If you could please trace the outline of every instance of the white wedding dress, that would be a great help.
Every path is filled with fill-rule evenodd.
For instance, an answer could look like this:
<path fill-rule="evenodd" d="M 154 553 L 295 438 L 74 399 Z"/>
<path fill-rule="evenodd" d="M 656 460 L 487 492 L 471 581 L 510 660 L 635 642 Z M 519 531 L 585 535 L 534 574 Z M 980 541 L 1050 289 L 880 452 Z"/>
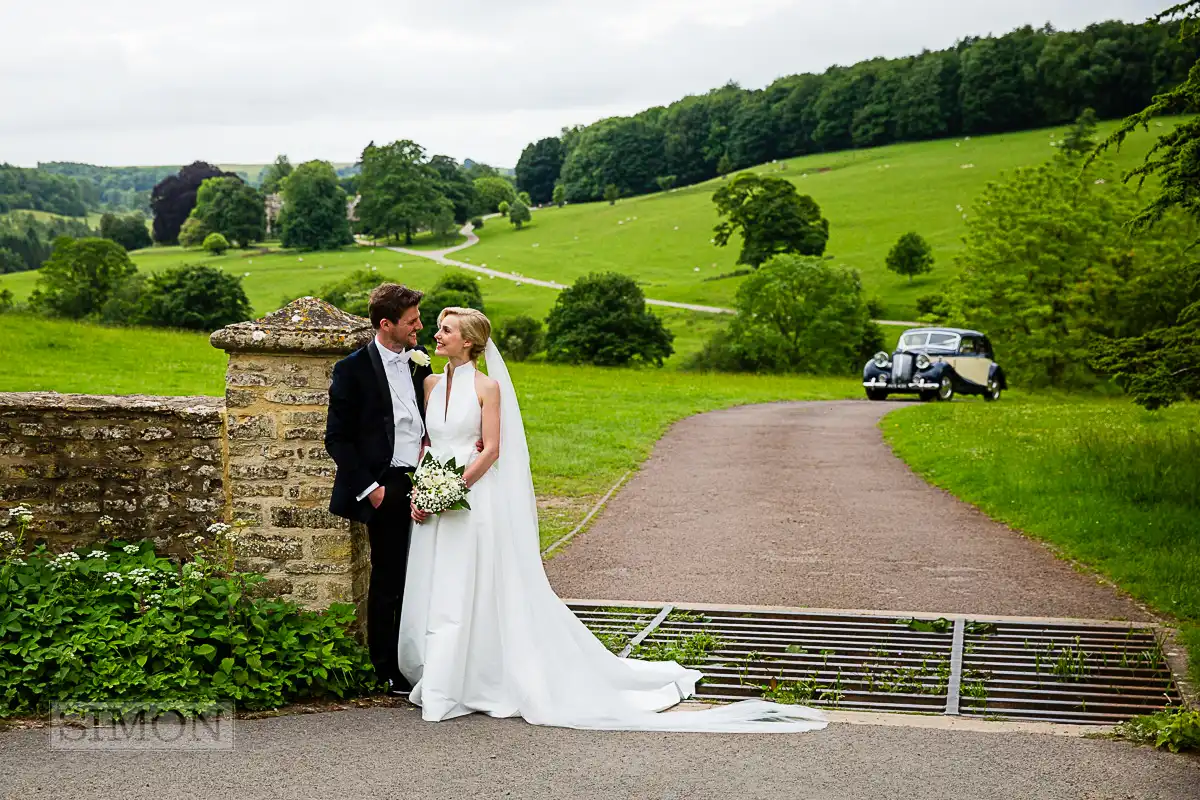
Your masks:
<path fill-rule="evenodd" d="M 413 526 L 399 634 L 399 669 L 414 686 L 410 699 L 428 721 L 440 721 L 477 711 L 501 718 L 519 716 L 531 723 L 584 729 L 777 732 L 818 730 L 826 725 L 818 711 L 753 700 L 689 713 L 658 713 L 691 696 L 703 673 L 672 663 L 617 658 L 558 599 L 547 580 L 540 557 L 536 506 L 525 436 L 515 392 L 503 360 L 490 341 L 485 352 L 489 375 L 501 385 L 500 458 L 469 490 L 470 510 L 445 512 Z M 425 416 L 432 454 L 442 462 L 453 456 L 460 465 L 474 459 L 483 421 L 473 366 L 466 364 L 443 376 L 431 393 Z"/>

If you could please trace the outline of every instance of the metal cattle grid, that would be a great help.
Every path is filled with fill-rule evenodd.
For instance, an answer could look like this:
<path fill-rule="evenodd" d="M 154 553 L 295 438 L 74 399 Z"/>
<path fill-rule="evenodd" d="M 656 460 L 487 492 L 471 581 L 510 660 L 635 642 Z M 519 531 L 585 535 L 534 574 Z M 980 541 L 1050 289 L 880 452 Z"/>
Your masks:
<path fill-rule="evenodd" d="M 623 657 L 677 661 L 705 672 L 695 697 L 703 700 L 732 701 L 760 696 L 783 702 L 842 709 L 959 715 L 1000 719 L 1110 725 L 1181 702 L 1179 690 L 1165 659 L 1157 627 L 1142 624 L 1064 620 L 1019 620 L 962 616 L 905 618 L 879 613 L 746 609 L 663 604 L 617 605 L 600 601 L 571 601 L 572 611 L 614 652 Z"/>

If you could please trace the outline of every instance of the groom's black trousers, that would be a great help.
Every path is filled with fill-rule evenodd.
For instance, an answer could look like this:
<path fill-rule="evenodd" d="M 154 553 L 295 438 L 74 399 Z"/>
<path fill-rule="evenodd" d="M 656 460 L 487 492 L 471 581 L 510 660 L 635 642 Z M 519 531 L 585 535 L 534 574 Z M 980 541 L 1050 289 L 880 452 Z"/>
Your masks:
<path fill-rule="evenodd" d="M 379 508 L 375 509 L 367 525 L 370 547 L 371 570 L 367 606 L 367 630 L 369 653 L 377 674 L 382 678 L 405 682 L 399 671 L 397 653 L 400 615 L 404 589 L 412 522 L 410 507 L 411 482 L 407 474 L 408 468 L 389 468 L 379 482 L 385 487 L 385 497 Z"/>

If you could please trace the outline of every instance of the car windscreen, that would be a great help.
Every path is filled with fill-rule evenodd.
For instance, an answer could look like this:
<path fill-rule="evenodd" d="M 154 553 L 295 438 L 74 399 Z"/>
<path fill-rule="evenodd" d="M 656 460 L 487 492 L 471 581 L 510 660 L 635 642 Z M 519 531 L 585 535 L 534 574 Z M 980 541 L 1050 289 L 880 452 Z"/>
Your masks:
<path fill-rule="evenodd" d="M 900 345 L 901 349 L 908 349 L 920 347 L 925 345 L 929 335 L 929 332 L 919 332 L 917 333 L 910 333 L 904 334 L 901 338 Z"/>

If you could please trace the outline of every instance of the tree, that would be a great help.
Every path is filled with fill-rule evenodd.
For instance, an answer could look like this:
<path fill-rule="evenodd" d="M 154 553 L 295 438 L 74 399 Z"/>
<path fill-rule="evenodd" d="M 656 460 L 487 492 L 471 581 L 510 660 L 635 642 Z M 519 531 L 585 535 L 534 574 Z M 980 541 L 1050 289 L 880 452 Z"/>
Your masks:
<path fill-rule="evenodd" d="M 561 183 L 555 185 L 552 194 L 552 201 L 556 206 L 561 208 L 566 203 L 566 193 L 565 188 Z"/>
<path fill-rule="evenodd" d="M 12 273 L 27 270 L 27 266 L 19 254 L 12 250 L 6 247 L 0 247 L 0 274 Z"/>
<path fill-rule="evenodd" d="M 738 289 L 735 302 L 738 313 L 731 324 L 728 334 L 718 332 L 715 344 L 727 346 L 731 359 L 708 358 L 717 367 L 767 372 L 796 372 L 816 374 L 848 374 L 859 370 L 864 360 L 879 348 L 882 336 L 872 320 L 857 271 L 818 258 L 782 254 L 774 256 L 744 280 Z"/>
<path fill-rule="evenodd" d="M 551 360 L 575 363 L 590 363 L 602 366 L 623 366 L 633 361 L 660 366 L 673 352 L 672 342 L 675 336 L 663 325 L 662 320 L 647 309 L 643 292 L 634 280 L 627 276 L 612 272 L 590 274 L 577 280 L 574 285 L 560 293 L 548 317 L 548 356 Z"/>
<path fill-rule="evenodd" d="M 604 190 L 603 199 L 611 205 L 615 205 L 615 202 L 620 198 L 621 194 L 619 188 L 614 184 L 608 184 Z"/>
<path fill-rule="evenodd" d="M 667 172 L 663 137 L 659 129 L 646 120 L 635 117 L 603 120 L 585 129 L 565 158 L 560 178 L 566 187 L 566 199 L 572 203 L 601 199 L 608 184 L 616 185 L 622 194 L 631 195 L 646 193 L 653 190 L 655 177 Z"/>
<path fill-rule="evenodd" d="M 1134 192 L 1107 177 L 1109 167 L 1101 165 L 1081 175 L 1077 161 L 1061 154 L 1042 166 L 1019 169 L 986 189 L 972 209 L 963 248 L 956 258 L 960 277 L 947 292 L 946 305 L 950 322 L 985 331 L 1003 356 L 1008 378 L 1025 386 L 1069 388 L 1094 386 L 1098 377 L 1089 362 L 1090 345 L 1098 337 L 1116 338 L 1141 335 L 1178 317 L 1190 300 L 1196 300 L 1193 259 L 1187 252 L 1187 241 L 1194 236 L 1195 226 L 1173 215 L 1154 231 L 1136 235 L 1125 224 L 1138 208 Z"/>
<path fill-rule="evenodd" d="M 177 242 L 179 230 L 194 208 L 198 191 L 204 180 L 215 177 L 227 177 L 236 178 L 233 173 L 225 172 L 210 164 L 198 161 L 180 169 L 179 174 L 166 177 L 152 188 L 150 203 L 154 214 L 153 239 L 160 244 L 173 244 Z"/>
<path fill-rule="evenodd" d="M 292 174 L 294 168 L 286 155 L 279 155 L 272 164 L 263 170 L 261 177 L 261 190 L 264 195 L 280 193 L 283 187 L 284 180 Z"/>
<path fill-rule="evenodd" d="M 515 168 L 517 189 L 527 192 L 531 199 L 525 200 L 526 204 L 544 204 L 551 201 L 553 191 L 561 171 L 565 155 L 562 141 L 556 137 L 549 137 L 527 145 L 522 152 Z"/>
<path fill-rule="evenodd" d="M 517 194 L 517 200 L 527 206 L 532 205 L 532 200 L 528 192 L 520 191 Z"/>
<path fill-rule="evenodd" d="M 107 300 L 111 292 L 125 279 L 136 272 L 136 268 L 123 247 L 108 239 L 93 237 L 78 239 L 60 237 L 55 241 L 52 256 L 42 265 L 30 302 L 32 308 L 50 315 L 71 318 L 83 318 L 97 313 Z"/>
<path fill-rule="evenodd" d="M 722 177 L 724 177 L 730 173 L 734 169 L 732 161 L 727 154 L 722 154 L 717 163 L 717 173 Z"/>
<path fill-rule="evenodd" d="M 288 175 L 282 186 L 283 204 L 279 219 L 283 247 L 310 250 L 334 249 L 353 243 L 346 212 L 346 195 L 339 185 L 335 170 L 329 162 L 311 161 L 300 165 Z"/>
<path fill-rule="evenodd" d="M 452 205 L 452 220 L 459 225 L 464 225 L 477 210 L 479 203 L 479 196 L 472 180 L 464 169 L 452 158 L 442 155 L 434 155 L 429 162 L 429 167 L 435 172 L 437 189 Z"/>
<path fill-rule="evenodd" d="M 930 272 L 934 263 L 934 259 L 931 248 L 926 240 L 916 232 L 909 232 L 901 236 L 886 257 L 886 265 L 889 270 L 908 277 L 911 284 L 913 276 Z"/>
<path fill-rule="evenodd" d="M 516 200 L 511 206 L 508 213 L 509 219 L 513 226 L 519 230 L 523 225 L 531 220 L 531 214 L 530 210 L 526 204 L 520 200 Z"/>
<path fill-rule="evenodd" d="M 429 227 L 434 237 L 448 242 L 455 234 L 458 228 L 452 203 L 447 198 L 442 198 L 432 215 L 429 222 Z"/>
<path fill-rule="evenodd" d="M 147 277 L 139 321 L 150 325 L 210 332 L 251 318 L 251 307 L 242 286 L 242 278 L 213 267 L 202 265 L 183 265 L 153 273 Z"/>
<path fill-rule="evenodd" d="M 214 232 L 207 235 L 204 240 L 202 246 L 207 251 L 216 255 L 223 255 L 229 248 L 229 243 L 225 236 L 218 232 Z"/>
<path fill-rule="evenodd" d="M 151 246 L 153 242 L 145 224 L 145 220 L 139 212 L 122 216 L 111 213 L 106 213 L 101 217 L 100 228 L 100 236 L 116 242 L 129 251 L 135 250 Z"/>
<path fill-rule="evenodd" d="M 499 204 L 497 209 L 500 215 L 507 217 L 509 213 L 511 207 L 510 202 L 506 200 L 502 200 Z M 513 203 L 517 202 L 514 197 Z"/>
<path fill-rule="evenodd" d="M 413 235 L 428 224 L 442 196 L 438 189 L 438 173 L 425 163 L 423 148 L 409 140 L 400 140 L 381 147 L 370 144 L 362 153 L 362 171 L 360 177 L 361 200 L 357 206 L 360 228 L 370 235 L 395 236 L 403 232 L 406 243 L 411 244 Z"/>
<path fill-rule="evenodd" d="M 497 345 L 507 359 L 514 361 L 524 361 L 544 348 L 545 337 L 542 322 L 523 314 L 505 320 L 500 324 L 495 338 Z"/>
<path fill-rule="evenodd" d="M 1083 156 L 1096 148 L 1095 136 L 1097 129 L 1096 113 L 1092 108 L 1086 108 L 1079 116 L 1064 137 L 1061 149 L 1072 156 Z"/>
<path fill-rule="evenodd" d="M 656 178 L 656 183 L 660 191 L 666 192 L 675 187 L 677 179 L 675 175 L 666 175 Z"/>
<path fill-rule="evenodd" d="M 504 178 L 497 176 L 486 176 L 477 178 L 473 182 L 478 198 L 478 209 L 486 214 L 498 211 L 501 203 L 506 202 L 510 203 L 517 198 L 512 184 Z"/>
<path fill-rule="evenodd" d="M 184 223 L 179 232 L 178 237 L 178 241 L 181 246 L 187 248 L 198 247 L 202 246 L 204 241 L 211 232 L 203 222 L 195 217 L 189 217 Z"/>
<path fill-rule="evenodd" d="M 420 342 L 430 347 L 434 342 L 434 336 L 438 330 L 437 317 L 442 309 L 450 306 L 473 308 L 482 312 L 485 308 L 481 290 L 475 277 L 465 272 L 452 270 L 443 274 L 430 292 L 426 295 L 421 304 L 421 317 L 424 327 L 419 336 Z"/>
<path fill-rule="evenodd" d="M 795 253 L 814 256 L 823 254 L 828 238 L 829 222 L 820 215 L 820 208 L 811 197 L 799 194 L 794 185 L 783 179 L 743 172 L 713 194 L 713 199 L 722 220 L 715 228 L 714 244 L 725 247 L 735 232 L 740 232 L 744 242 L 737 262 L 756 267 L 777 253 Z"/>
<path fill-rule="evenodd" d="M 1142 407 L 1157 409 L 1185 399 L 1200 399 L 1200 271 L 1193 264 L 1183 306 L 1175 316 L 1135 336 L 1104 338 L 1093 344 L 1093 365 L 1110 374 Z M 1132 216 L 1131 225 L 1135 230 L 1147 232 L 1169 220 L 1171 212 L 1182 212 L 1193 220 L 1200 218 L 1200 184 L 1196 179 L 1200 153 L 1200 117 L 1191 116 L 1158 137 L 1142 164 L 1124 175 L 1126 183 L 1136 177 L 1140 188 L 1148 178 L 1157 178 L 1158 192 Z M 1159 115 L 1193 111 L 1200 103 L 1200 60 L 1196 60 L 1184 82 L 1154 98 L 1152 104 L 1125 120 L 1091 157 L 1111 146 L 1120 147 L 1127 136 L 1139 127 L 1149 131 L 1150 120 Z M 1156 22 L 1182 16 L 1179 35 L 1182 43 L 1191 43 L 1200 37 L 1200 0 L 1188 0 L 1161 12 Z"/>
<path fill-rule="evenodd" d="M 263 240 L 266 230 L 266 214 L 263 199 L 259 192 L 235 177 L 206 178 L 198 190 L 192 216 L 200 220 L 208 230 L 221 234 L 229 241 L 244 249 L 253 242 Z"/>

